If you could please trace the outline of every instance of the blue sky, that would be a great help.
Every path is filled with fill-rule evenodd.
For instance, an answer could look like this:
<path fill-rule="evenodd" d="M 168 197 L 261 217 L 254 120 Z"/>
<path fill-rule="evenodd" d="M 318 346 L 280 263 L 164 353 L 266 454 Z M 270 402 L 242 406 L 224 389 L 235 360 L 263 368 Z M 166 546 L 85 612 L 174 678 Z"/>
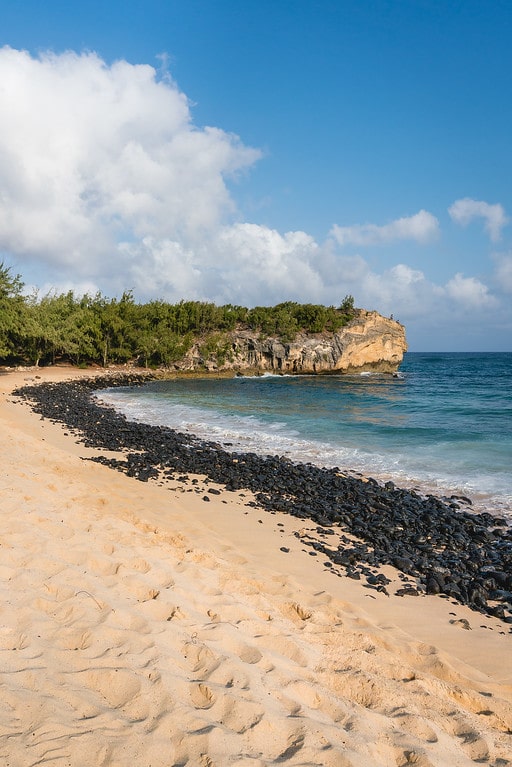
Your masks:
<path fill-rule="evenodd" d="M 195 0 L 24 3 L 0 1 L 0 257 L 32 287 L 117 294 L 132 288 L 137 300 L 189 298 L 252 305 L 291 300 L 337 304 L 349 293 L 358 305 L 393 315 L 405 324 L 411 350 L 512 350 L 512 204 L 510 199 L 512 114 L 510 94 L 512 7 L 509 2 L 464 0 L 307 0 Z"/>

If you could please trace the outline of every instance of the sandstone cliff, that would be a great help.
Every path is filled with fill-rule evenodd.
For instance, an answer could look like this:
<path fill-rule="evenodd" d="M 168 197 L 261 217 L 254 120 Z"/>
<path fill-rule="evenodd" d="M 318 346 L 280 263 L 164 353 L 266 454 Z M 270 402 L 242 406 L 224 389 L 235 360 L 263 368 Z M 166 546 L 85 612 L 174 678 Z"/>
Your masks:
<path fill-rule="evenodd" d="M 404 326 L 373 311 L 358 310 L 356 317 L 336 333 L 298 334 L 290 343 L 276 337 L 263 338 L 251 330 L 237 330 L 210 338 L 206 343 L 195 343 L 183 359 L 174 365 L 177 369 L 193 371 L 206 370 L 213 372 L 231 371 L 246 374 L 255 374 L 267 372 L 289 374 L 338 374 L 370 371 L 391 373 L 397 370 L 407 349 Z"/>

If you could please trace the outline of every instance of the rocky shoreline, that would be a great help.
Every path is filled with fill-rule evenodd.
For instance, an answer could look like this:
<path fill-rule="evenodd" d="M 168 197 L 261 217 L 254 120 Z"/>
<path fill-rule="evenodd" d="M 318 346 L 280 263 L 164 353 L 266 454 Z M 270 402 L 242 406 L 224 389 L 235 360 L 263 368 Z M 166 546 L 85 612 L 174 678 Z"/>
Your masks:
<path fill-rule="evenodd" d="M 390 581 L 380 568 L 387 564 L 399 570 L 403 586 L 396 593 L 405 596 L 437 594 L 512 625 L 512 530 L 504 520 L 486 513 L 474 514 L 468 510 L 469 500 L 458 497 L 444 499 L 399 488 L 390 482 L 382 486 L 373 479 L 351 475 L 338 469 L 320 468 L 310 464 L 297 464 L 278 456 L 260 456 L 253 453 L 230 453 L 216 444 L 179 433 L 169 428 L 130 422 L 121 414 L 95 401 L 93 391 L 114 386 L 139 385 L 151 379 L 151 374 L 128 373 L 87 378 L 64 383 L 44 383 L 21 387 L 12 394 L 29 403 L 36 413 L 69 429 L 87 446 L 102 450 L 123 453 L 115 458 L 101 456 L 92 459 L 143 481 L 158 478 L 188 480 L 188 474 L 199 475 L 232 491 L 251 490 L 256 500 L 249 503 L 273 513 L 282 512 L 317 524 L 316 535 L 302 534 L 303 543 L 309 546 L 310 555 L 324 558 L 324 565 L 335 574 L 361 580 L 365 586 L 385 593 Z M 217 490 L 212 486 L 204 497 L 205 503 Z"/>

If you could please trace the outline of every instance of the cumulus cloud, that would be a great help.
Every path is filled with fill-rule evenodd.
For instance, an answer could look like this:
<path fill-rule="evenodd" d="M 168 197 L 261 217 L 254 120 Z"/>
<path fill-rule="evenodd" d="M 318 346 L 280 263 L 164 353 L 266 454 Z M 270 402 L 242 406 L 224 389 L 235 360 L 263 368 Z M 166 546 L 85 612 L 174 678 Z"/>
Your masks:
<path fill-rule="evenodd" d="M 422 210 L 409 217 L 403 217 L 381 226 L 370 224 L 358 225 L 343 227 L 336 225 L 332 227 L 331 233 L 340 246 L 353 245 L 362 246 L 386 244 L 401 240 L 411 240 L 421 243 L 427 242 L 436 237 L 439 231 L 439 223 L 436 217 L 427 211 Z"/>
<path fill-rule="evenodd" d="M 509 221 L 501 204 L 490 204 L 486 202 L 474 200 L 470 198 L 464 198 L 458 200 L 453 203 L 448 210 L 449 214 L 454 221 L 462 226 L 466 226 L 475 218 L 483 218 L 485 228 L 493 242 L 500 240 L 502 229 Z"/>
<path fill-rule="evenodd" d="M 357 275 L 354 279 L 359 304 L 368 308 L 378 308 L 383 314 L 392 314 L 404 322 L 414 322 L 419 319 L 425 324 L 438 323 L 451 323 L 455 315 L 470 323 L 481 323 L 482 314 L 499 306 L 499 302 L 484 283 L 473 277 L 465 277 L 459 273 L 445 283 L 440 284 L 428 279 L 424 272 L 402 263 L 397 264 L 388 269 L 377 271 L 364 259 L 356 257 Z M 351 293 L 350 269 L 353 264 L 353 259 L 339 258 L 339 270 L 331 271 L 330 275 L 334 286 L 346 285 Z M 327 282 L 327 274 L 323 275 Z"/>
<path fill-rule="evenodd" d="M 276 303 L 286 298 L 294 300 L 323 301 L 324 280 L 315 262 L 319 247 L 312 237 L 300 231 L 283 234 L 264 226 L 244 223 L 219 227 L 216 231 L 212 231 L 204 242 L 197 242 L 193 248 L 186 248 L 176 241 L 145 238 L 140 242 L 127 243 L 122 246 L 125 271 L 118 287 L 130 280 L 146 295 L 155 294 L 155 284 L 159 293 L 174 301 L 183 298 L 250 305 Z"/>
<path fill-rule="evenodd" d="M 445 289 L 448 296 L 455 301 L 469 308 L 490 308 L 497 305 L 497 301 L 495 297 L 490 294 L 487 286 L 477 279 L 473 277 L 464 277 L 461 273 L 457 273 L 446 285 Z"/>
<path fill-rule="evenodd" d="M 27 266 L 38 275 L 43 294 L 50 288 L 116 295 L 133 288 L 137 301 L 158 298 L 176 302 L 183 298 L 252 305 L 290 300 L 339 304 L 349 292 L 359 305 L 399 317 L 404 323 L 417 318 L 446 317 L 454 304 L 465 317 L 477 317 L 496 301 L 482 281 L 458 274 L 444 285 L 435 285 L 423 272 L 401 263 L 380 271 L 357 253 L 344 254 L 344 246 L 385 245 L 400 241 L 428 242 L 439 233 L 439 220 L 426 210 L 382 225 L 334 226 L 325 242 L 318 242 L 305 231 L 281 232 L 259 224 L 242 221 L 234 203 L 230 184 L 259 160 L 260 152 L 243 144 L 239 138 L 216 127 L 196 127 L 188 100 L 171 78 L 149 66 L 121 61 L 108 65 L 94 53 L 43 54 L 37 57 L 6 47 L 0 50 L 0 254 L 10 255 L 25 280 Z M 484 217 L 491 236 L 497 237 L 507 220 L 501 207 L 460 199 L 450 210 L 453 219 L 466 224 L 475 214 Z M 512 288 L 512 261 L 504 255 L 496 266 L 503 290 Z"/>
<path fill-rule="evenodd" d="M 428 312 L 432 312 L 439 302 L 440 297 L 437 286 L 429 281 L 421 270 L 416 270 L 402 263 L 380 272 L 374 270 L 365 262 L 366 269 L 358 283 L 358 294 L 363 299 L 359 302 L 368 307 L 377 307 L 385 314 L 392 314 L 404 321 L 422 316 Z"/>
<path fill-rule="evenodd" d="M 168 76 L 160 77 L 153 67 L 120 61 L 108 66 L 94 53 L 45 54 L 35 59 L 26 52 L 5 47 L 0 50 L 0 110 L 3 118 L 0 136 L 0 250 L 74 269 L 81 276 L 97 269 L 106 270 L 106 260 L 116 258 L 122 263 L 123 250 L 118 249 L 119 244 L 152 238 L 190 244 L 235 210 L 226 180 L 247 168 L 259 157 L 259 152 L 243 145 L 237 137 L 216 128 L 197 129 L 192 123 L 188 100 Z"/>
<path fill-rule="evenodd" d="M 264 295 L 266 303 L 274 303 L 283 300 L 283 296 L 296 300 L 308 294 L 310 301 L 321 301 L 324 285 L 324 281 L 316 263 L 316 259 L 319 247 L 313 237 L 301 231 L 288 232 L 283 235 L 275 230 L 259 225 L 245 223 L 225 228 L 220 232 L 212 253 L 214 262 L 224 261 L 223 272 L 224 293 L 229 295 L 229 301 L 236 301 L 236 296 L 242 294 L 246 297 L 245 302 L 249 304 L 261 303 Z M 223 259 L 225 253 L 231 254 L 229 260 Z"/>

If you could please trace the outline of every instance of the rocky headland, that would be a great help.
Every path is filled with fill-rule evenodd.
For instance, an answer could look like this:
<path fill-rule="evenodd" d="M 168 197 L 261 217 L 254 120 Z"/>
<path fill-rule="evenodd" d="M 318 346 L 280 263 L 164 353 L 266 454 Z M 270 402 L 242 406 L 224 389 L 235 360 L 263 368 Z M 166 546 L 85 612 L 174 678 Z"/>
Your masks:
<path fill-rule="evenodd" d="M 288 374 L 341 374 L 363 372 L 393 373 L 398 369 L 407 346 L 404 326 L 395 320 L 382 316 L 377 311 L 356 310 L 356 314 L 349 323 L 335 332 L 314 333 L 301 331 L 290 341 L 278 335 L 267 336 L 250 329 L 239 328 L 222 334 L 217 333 L 206 339 L 197 339 L 183 357 L 174 363 L 175 370 L 194 372 L 203 371 L 231 371 L 243 374 L 261 374 L 266 372 Z"/>

